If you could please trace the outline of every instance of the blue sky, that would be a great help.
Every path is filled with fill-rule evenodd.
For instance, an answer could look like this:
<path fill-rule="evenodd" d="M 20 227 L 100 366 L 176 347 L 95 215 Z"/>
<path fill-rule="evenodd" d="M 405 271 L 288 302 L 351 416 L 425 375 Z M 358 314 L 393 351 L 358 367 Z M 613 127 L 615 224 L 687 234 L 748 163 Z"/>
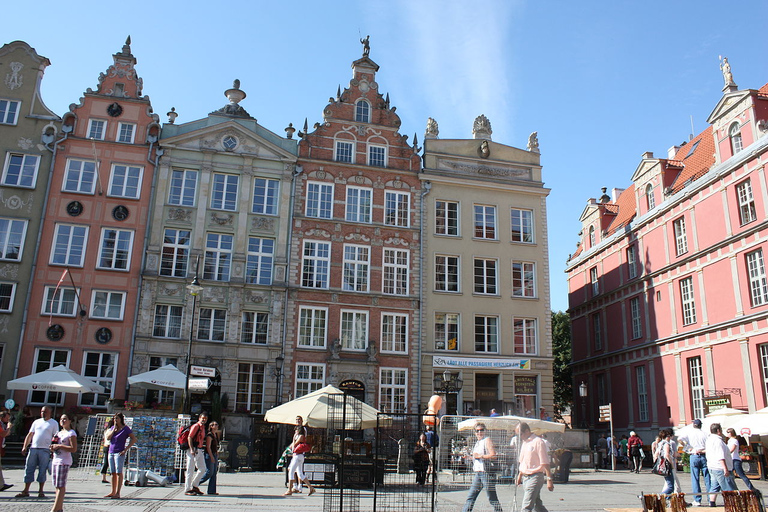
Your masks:
<path fill-rule="evenodd" d="M 381 92 L 388 93 L 402 120 L 401 132 L 422 139 L 428 116 L 438 120 L 441 138 L 469 138 L 474 117 L 484 113 L 492 122 L 494 142 L 525 148 L 529 133 L 538 130 L 545 185 L 552 190 L 548 200 L 552 309 L 567 310 L 566 260 L 576 247 L 579 217 L 588 198 L 600 196 L 600 186 L 626 188 L 645 150 L 664 158 L 667 148 L 688 139 L 692 117 L 696 134 L 706 128 L 705 120 L 723 93 L 718 55 L 728 56 L 739 88 L 759 88 L 768 81 L 764 20 L 768 18 L 768 1 L 752 0 L 730 3 L 710 1 L 495 1 L 484 2 L 403 0 L 354 2 L 243 2 L 231 5 L 191 0 L 185 2 L 165 1 L 144 9 L 137 3 L 47 2 L 35 6 L 17 1 L 3 7 L 5 23 L 0 43 L 22 39 L 52 61 L 43 81 L 43 99 L 60 116 L 91 87 L 130 33 L 145 91 L 163 122 L 170 107 L 176 107 L 180 123 L 195 120 L 226 104 L 223 93 L 237 77 L 248 96 L 241 104 L 265 127 L 281 135 L 290 121 L 298 128 L 307 116 L 310 126 L 320 120 L 328 99 L 351 78 L 350 63 L 361 55 L 360 37 L 371 34 L 371 58 L 381 66 L 377 78 Z"/>

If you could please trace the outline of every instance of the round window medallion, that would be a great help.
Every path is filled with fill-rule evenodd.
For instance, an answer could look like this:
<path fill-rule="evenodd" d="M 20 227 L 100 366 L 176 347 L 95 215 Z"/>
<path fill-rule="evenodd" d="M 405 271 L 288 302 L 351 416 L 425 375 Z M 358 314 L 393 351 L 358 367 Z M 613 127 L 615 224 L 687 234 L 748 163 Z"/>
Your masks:
<path fill-rule="evenodd" d="M 64 329 L 61 325 L 57 324 L 53 324 L 47 329 L 46 334 L 47 338 L 52 341 L 58 341 L 62 339 L 65 333 Z"/>
<path fill-rule="evenodd" d="M 83 204 L 78 201 L 72 201 L 66 206 L 66 210 L 69 215 L 75 217 L 81 215 L 83 211 Z"/>
<path fill-rule="evenodd" d="M 107 112 L 109 116 L 114 117 L 118 117 L 123 113 L 123 109 L 122 106 L 115 102 L 115 103 L 110 104 L 107 108 Z"/>
<path fill-rule="evenodd" d="M 129 215 L 129 211 L 126 207 L 122 205 L 118 205 L 112 210 L 112 214 L 113 218 L 119 221 L 123 221 L 127 219 Z"/>
<path fill-rule="evenodd" d="M 112 332 L 109 328 L 105 327 L 101 327 L 96 331 L 95 335 L 95 339 L 98 343 L 102 344 L 106 344 L 110 342 L 112 338 Z"/>
<path fill-rule="evenodd" d="M 225 136 L 222 140 L 222 144 L 225 149 L 229 150 L 233 150 L 238 145 L 238 141 L 236 137 L 229 135 Z"/>

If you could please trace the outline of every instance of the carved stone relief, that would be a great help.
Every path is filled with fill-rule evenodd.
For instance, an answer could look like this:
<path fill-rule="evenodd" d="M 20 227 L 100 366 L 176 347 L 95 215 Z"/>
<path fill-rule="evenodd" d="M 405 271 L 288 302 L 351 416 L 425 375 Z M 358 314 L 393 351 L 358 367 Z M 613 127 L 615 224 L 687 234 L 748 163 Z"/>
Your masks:
<path fill-rule="evenodd" d="M 15 265 L 5 265 L 0 268 L 0 277 L 8 279 L 16 279 L 18 276 L 18 267 Z"/>
<path fill-rule="evenodd" d="M 32 139 L 26 138 L 21 136 L 18 140 L 18 145 L 21 149 L 26 150 L 28 150 L 33 147 L 34 143 L 33 143 Z"/>
<path fill-rule="evenodd" d="M 397 236 L 384 239 L 384 243 L 390 245 L 401 245 L 406 247 L 410 244 L 406 240 Z"/>
<path fill-rule="evenodd" d="M 157 269 L 158 265 L 158 259 L 156 255 L 148 255 L 147 260 L 147 268 L 150 269 Z"/>
<path fill-rule="evenodd" d="M 256 293 L 248 289 L 245 293 L 244 300 L 252 303 L 259 304 L 264 303 L 267 299 L 267 295 L 263 294 Z"/>
<path fill-rule="evenodd" d="M 173 208 L 168 210 L 168 219 L 170 220 L 186 222 L 191 222 L 193 213 L 191 210 L 187 210 L 178 208 Z"/>
<path fill-rule="evenodd" d="M 20 72 L 24 66 L 21 62 L 11 62 L 9 65 L 11 71 L 6 75 L 4 83 L 11 90 L 15 90 L 23 85 L 23 75 L 20 74 Z"/>
<path fill-rule="evenodd" d="M 330 239 L 331 238 L 331 234 L 324 230 L 320 229 L 313 228 L 305 232 L 304 236 L 307 237 L 321 237 Z"/>
<path fill-rule="evenodd" d="M 169 296 L 174 296 L 180 293 L 181 289 L 181 285 L 167 284 L 163 284 L 161 289 L 159 291 L 162 295 Z"/>
<path fill-rule="evenodd" d="M 226 214 L 221 216 L 215 213 L 211 213 L 211 217 L 210 218 L 211 222 L 220 226 L 232 225 L 234 217 L 232 214 Z"/>
<path fill-rule="evenodd" d="M 254 217 L 252 220 L 252 229 L 255 230 L 269 231 L 273 231 L 275 222 L 274 219 L 262 217 Z"/>
<path fill-rule="evenodd" d="M 344 237 L 344 239 L 348 241 L 365 242 L 370 242 L 370 238 L 360 233 L 351 233 Z"/>

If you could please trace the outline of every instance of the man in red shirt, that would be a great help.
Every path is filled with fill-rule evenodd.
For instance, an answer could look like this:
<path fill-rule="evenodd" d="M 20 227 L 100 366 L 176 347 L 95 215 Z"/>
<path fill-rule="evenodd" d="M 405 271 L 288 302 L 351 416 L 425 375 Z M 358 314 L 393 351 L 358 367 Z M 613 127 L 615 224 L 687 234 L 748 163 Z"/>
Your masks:
<path fill-rule="evenodd" d="M 521 422 L 516 429 L 516 433 L 521 441 L 519 457 L 519 470 L 516 479 L 516 486 L 522 483 L 524 493 L 521 511 L 527 511 L 547 512 L 540 498 L 540 493 L 546 479 L 547 489 L 552 492 L 554 488 L 553 478 L 551 474 L 549 457 L 544 440 L 532 433 L 527 423 Z"/>
<path fill-rule="evenodd" d="M 185 484 L 185 495 L 192 496 L 203 495 L 198 486 L 206 469 L 204 454 L 206 430 L 206 424 L 208 420 L 208 414 L 205 412 L 201 412 L 196 423 L 190 428 L 188 439 L 189 447 L 187 451 L 187 460 Z"/>

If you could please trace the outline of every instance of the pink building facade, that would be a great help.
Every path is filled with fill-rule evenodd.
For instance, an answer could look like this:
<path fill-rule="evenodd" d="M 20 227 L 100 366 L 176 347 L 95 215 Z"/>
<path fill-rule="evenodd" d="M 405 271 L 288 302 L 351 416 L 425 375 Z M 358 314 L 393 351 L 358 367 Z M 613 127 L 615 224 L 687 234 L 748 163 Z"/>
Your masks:
<path fill-rule="evenodd" d="M 711 401 L 730 399 L 730 407 L 752 411 L 768 406 L 768 273 L 765 262 L 768 252 L 768 188 L 765 175 L 768 156 L 768 84 L 757 90 L 739 90 L 728 72 L 722 97 L 708 117 L 709 127 L 681 146 L 671 146 L 665 159 L 645 152 L 627 187 L 588 201 L 580 219 L 583 225 L 577 250 L 568 260 L 569 303 L 572 326 L 575 425 L 604 431 L 609 425 L 598 421 L 598 406 L 611 403 L 617 432 L 630 429 L 649 434 L 662 427 L 683 425 L 704 416 Z M 587 397 L 580 397 L 577 390 L 582 382 L 587 385 Z"/>

